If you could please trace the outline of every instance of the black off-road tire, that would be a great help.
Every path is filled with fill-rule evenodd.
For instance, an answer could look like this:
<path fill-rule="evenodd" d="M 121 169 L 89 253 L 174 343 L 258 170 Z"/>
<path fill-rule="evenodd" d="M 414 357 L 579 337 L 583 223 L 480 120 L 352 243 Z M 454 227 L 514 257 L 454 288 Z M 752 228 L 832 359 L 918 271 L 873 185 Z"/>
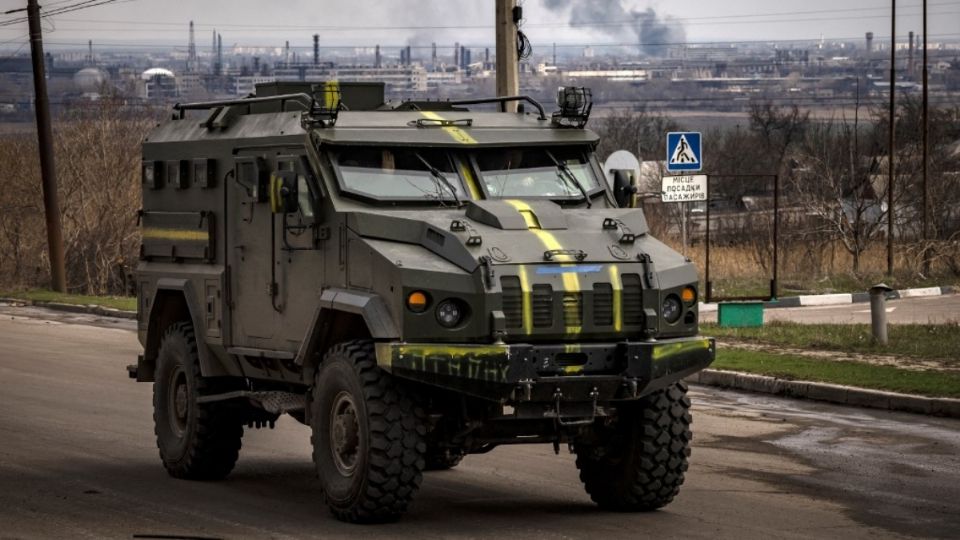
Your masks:
<path fill-rule="evenodd" d="M 669 504 L 678 493 L 687 469 L 692 435 L 690 430 L 691 416 L 686 383 L 680 382 L 645 397 L 635 404 L 621 408 L 616 423 L 610 428 L 597 427 L 598 440 L 587 444 L 575 444 L 576 464 L 580 472 L 580 478 L 592 500 L 602 508 L 615 511 L 630 512 L 655 510 Z"/>
<path fill-rule="evenodd" d="M 163 465 L 170 475 L 177 478 L 197 480 L 221 480 L 230 473 L 238 460 L 243 430 L 242 424 L 235 414 L 218 403 L 197 404 L 198 396 L 216 392 L 213 382 L 201 376 L 198 352 L 193 327 L 189 322 L 180 322 L 170 326 L 162 337 L 157 359 L 153 396 L 155 431 L 158 446 Z"/>
<path fill-rule="evenodd" d="M 425 459 L 425 471 L 435 471 L 448 470 L 453 468 L 460 464 L 464 457 L 463 453 L 459 451 L 445 448 L 436 448 L 429 445 Z"/>
<path fill-rule="evenodd" d="M 313 457 L 327 504 L 337 519 L 353 523 L 380 523 L 396 520 L 406 511 L 420 485 L 425 464 L 427 422 L 426 413 L 412 393 L 390 375 L 377 366 L 373 343 L 366 340 L 355 340 L 336 345 L 328 351 L 316 376 L 311 406 Z"/>

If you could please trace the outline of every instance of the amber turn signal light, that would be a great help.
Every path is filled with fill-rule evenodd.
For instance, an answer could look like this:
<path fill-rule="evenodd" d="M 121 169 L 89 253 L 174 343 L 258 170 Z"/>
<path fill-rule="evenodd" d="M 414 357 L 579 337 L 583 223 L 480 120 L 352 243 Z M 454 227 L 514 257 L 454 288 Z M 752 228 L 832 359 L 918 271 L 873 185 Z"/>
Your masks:
<path fill-rule="evenodd" d="M 682 301 L 686 304 L 693 304 L 697 300 L 697 296 L 696 289 L 692 287 L 687 287 L 682 290 L 681 297 Z"/>
<path fill-rule="evenodd" d="M 410 310 L 417 313 L 420 313 L 426 310 L 428 306 L 428 297 L 424 292 L 418 291 L 410 293 L 407 299 L 407 305 Z"/>

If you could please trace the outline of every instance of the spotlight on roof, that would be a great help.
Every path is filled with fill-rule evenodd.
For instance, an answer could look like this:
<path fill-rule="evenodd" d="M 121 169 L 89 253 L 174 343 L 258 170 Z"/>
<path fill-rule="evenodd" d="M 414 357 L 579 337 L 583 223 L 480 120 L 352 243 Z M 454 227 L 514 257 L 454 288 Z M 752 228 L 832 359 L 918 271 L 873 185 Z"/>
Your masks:
<path fill-rule="evenodd" d="M 587 124 L 592 107 L 592 94 L 589 88 L 583 87 L 559 87 L 557 95 L 557 104 L 560 110 L 553 114 L 553 123 L 559 126 L 582 128 Z"/>

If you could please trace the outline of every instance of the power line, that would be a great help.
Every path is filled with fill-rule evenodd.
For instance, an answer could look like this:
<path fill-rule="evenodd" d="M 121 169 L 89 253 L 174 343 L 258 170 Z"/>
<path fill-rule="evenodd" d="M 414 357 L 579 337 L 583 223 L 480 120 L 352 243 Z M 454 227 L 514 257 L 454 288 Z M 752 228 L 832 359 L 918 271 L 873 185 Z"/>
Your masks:
<path fill-rule="evenodd" d="M 812 19 L 802 19 L 798 21 L 813 21 L 873 18 L 890 18 L 887 14 L 862 16 L 863 11 L 887 10 L 887 6 L 877 7 L 851 8 L 740 14 L 705 17 L 668 17 L 662 24 L 693 24 L 700 20 L 703 24 L 721 24 L 717 20 L 736 19 L 733 23 L 753 23 L 794 22 L 798 19 L 748 21 L 742 19 L 764 17 L 808 15 L 838 13 L 854 13 L 861 14 L 848 17 L 827 17 Z M 460 25 L 387 25 L 383 26 L 361 25 L 293 25 L 283 24 L 265 25 L 261 24 L 203 23 L 197 24 L 197 28 L 228 28 L 271 31 L 275 30 L 298 29 L 316 31 L 392 30 L 445 30 L 493 29 L 494 24 Z M 596 20 L 592 21 L 527 23 L 525 27 L 563 28 L 575 27 L 636 26 L 637 20 Z M 76 22 L 88 24 L 116 23 L 126 25 L 165 26 L 184 26 L 184 22 L 173 22 L 130 20 L 110 20 L 62 19 L 61 22 Z M 949 6 L 956 7 L 958 2 L 932 2 L 929 6 Z M 916 4 L 913 8 L 920 9 L 920 4 Z M 954 14 L 950 12 L 940 14 Z"/>
<path fill-rule="evenodd" d="M 612 47 L 625 48 L 660 46 L 686 46 L 690 47 L 734 45 L 794 44 L 828 42 L 846 42 L 862 40 L 863 36 L 837 37 L 786 39 L 717 40 L 707 41 L 619 42 L 556 43 L 558 48 Z M 184 47 L 174 43 L 149 43 L 137 41 L 99 41 L 101 47 L 169 48 Z M 320 49 L 357 49 L 372 48 L 373 44 L 349 44 L 321 45 Z M 235 44 L 236 47 L 252 49 L 278 49 L 283 47 L 278 44 Z M 393 48 L 432 49 L 432 44 L 418 45 L 395 44 L 393 45 L 380 45 L 384 48 Z M 58 41 L 50 41 L 51 44 L 69 46 L 86 46 L 88 42 Z M 953 38 L 960 37 L 960 33 L 953 32 L 929 35 L 935 38 Z M 313 45 L 291 45 L 290 49 L 311 50 Z M 462 46 L 473 48 L 481 48 L 489 45 L 483 44 L 462 44 Z M 883 35 L 877 39 L 884 39 Z"/>
<path fill-rule="evenodd" d="M 832 21 L 846 20 L 889 19 L 884 15 L 852 15 L 854 16 L 750 20 L 732 20 L 697 23 L 687 23 L 682 26 L 697 25 L 701 24 L 714 26 L 721 25 L 741 25 Z M 294 29 L 329 32 L 336 31 L 356 31 L 360 30 L 395 31 L 415 29 L 416 27 L 397 26 L 387 27 L 333 27 L 327 28 L 259 25 L 243 29 L 247 33 L 260 33 L 275 32 Z M 145 27 L 151 23 L 144 23 L 140 28 L 118 27 L 78 28 L 61 26 L 60 30 L 84 31 L 88 33 L 108 32 L 112 33 L 121 32 L 143 32 Z M 595 23 L 568 23 L 566 24 L 527 24 L 526 28 L 553 28 L 562 27 L 566 28 L 595 27 L 603 25 Z M 161 32 L 182 33 L 182 24 L 177 24 L 178 28 L 159 27 L 153 26 L 149 27 L 149 32 Z M 459 30 L 480 29 L 489 29 L 493 26 L 445 26 L 432 29 L 455 29 Z M 958 15 L 960 11 L 944 11 L 931 13 L 935 15 Z M 198 28 L 224 28 L 224 26 L 207 24 L 195 26 Z M 120 21 L 100 21 L 100 23 L 108 23 L 127 24 Z M 624 23 L 612 23 L 608 26 L 622 26 Z M 81 22 L 62 19 L 58 22 Z M 93 20 L 85 24 L 97 24 Z M 416 29 L 426 29 L 431 27 L 420 27 Z"/>
<path fill-rule="evenodd" d="M 41 18 L 47 18 L 56 15 L 78 11 L 116 2 L 121 0 L 85 0 L 66 6 L 41 13 Z M 21 23 L 27 21 L 27 17 L 16 17 L 18 18 L 0 22 L 0 27 L 5 27 Z M 136 1 L 134 0 L 122 0 L 125 2 Z"/>

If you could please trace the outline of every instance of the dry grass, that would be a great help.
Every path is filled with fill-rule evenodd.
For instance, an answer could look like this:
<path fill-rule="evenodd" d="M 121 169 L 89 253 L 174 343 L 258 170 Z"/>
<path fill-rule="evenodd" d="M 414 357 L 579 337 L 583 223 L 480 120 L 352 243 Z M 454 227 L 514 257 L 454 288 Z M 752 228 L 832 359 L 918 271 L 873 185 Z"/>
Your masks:
<path fill-rule="evenodd" d="M 960 276 L 953 272 L 950 266 L 941 261 L 933 263 L 930 274 L 925 276 L 918 274 L 910 245 L 895 245 L 895 274 L 892 279 L 886 275 L 886 244 L 875 243 L 861 257 L 861 274 L 851 273 L 852 257 L 838 241 L 825 247 L 815 247 L 802 243 L 788 244 L 781 248 L 780 255 L 779 288 L 781 296 L 823 293 L 860 292 L 881 281 L 897 289 L 917 287 L 960 285 Z M 766 253 L 758 253 L 758 249 L 749 245 L 711 246 L 711 263 L 710 272 L 714 296 L 751 296 L 767 294 L 772 273 L 772 261 Z M 700 271 L 701 280 L 705 280 L 706 254 L 702 243 L 683 249 L 679 239 L 668 237 L 660 239 L 692 259 Z"/>

